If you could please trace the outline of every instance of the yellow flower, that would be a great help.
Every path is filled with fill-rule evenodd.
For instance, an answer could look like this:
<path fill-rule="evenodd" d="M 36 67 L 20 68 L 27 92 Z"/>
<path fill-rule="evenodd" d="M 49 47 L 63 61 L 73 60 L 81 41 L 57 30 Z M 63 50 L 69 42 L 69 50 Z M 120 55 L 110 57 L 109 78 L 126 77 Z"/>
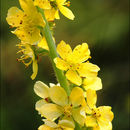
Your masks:
<path fill-rule="evenodd" d="M 86 113 L 88 114 L 86 118 L 86 126 L 89 127 L 94 127 L 94 130 L 112 130 L 112 125 L 111 121 L 112 121 L 114 116 L 110 106 L 101 106 L 97 108 L 96 105 L 97 98 L 96 91 L 88 89 L 86 93 L 87 101 L 88 108 L 86 109 Z"/>
<path fill-rule="evenodd" d="M 60 121 L 57 125 L 55 122 L 45 119 L 42 121 L 44 121 L 44 125 L 42 125 L 37 129 L 40 130 L 75 130 L 73 128 L 65 127 L 61 125 L 60 126 Z M 68 120 L 64 120 L 64 123 L 68 122 L 66 121 Z"/>
<path fill-rule="evenodd" d="M 40 81 L 37 81 L 35 85 L 34 84 L 34 89 L 35 93 L 43 99 L 39 100 L 36 104 L 36 110 L 44 117 L 49 120 L 54 121 L 58 118 L 60 117 L 60 119 L 59 124 L 63 126 L 64 127 L 74 128 L 75 127 L 74 120 L 82 126 L 84 125 L 86 116 L 85 113 L 85 106 L 82 105 L 85 99 L 84 98 L 83 91 L 82 89 L 78 87 L 74 87 L 71 92 L 70 96 L 68 98 L 67 94 L 63 88 L 59 86 L 55 85 L 51 86 L 50 88 L 46 85 Z"/>
<path fill-rule="evenodd" d="M 38 67 L 36 58 L 34 53 L 30 45 L 26 43 L 21 43 L 17 45 L 21 50 L 17 52 L 19 53 L 22 53 L 23 55 L 17 60 L 23 62 L 26 66 L 27 68 L 32 62 L 33 66 L 32 64 L 33 74 L 31 76 L 32 80 L 35 79 L 36 76 L 38 71 Z"/>
<path fill-rule="evenodd" d="M 84 43 L 81 45 L 76 46 L 72 52 L 72 50 L 70 46 L 63 41 L 61 41 L 59 45 L 58 43 L 57 49 L 57 53 L 58 52 L 61 58 L 58 57 L 54 59 L 54 61 L 56 65 L 56 67 L 62 70 L 67 71 L 66 74 L 67 79 L 71 81 L 73 83 L 80 86 L 82 83 L 82 79 L 81 77 L 95 77 L 97 76 L 97 72 L 101 69 L 98 66 L 88 62 L 85 61 L 89 59 L 87 58 L 90 58 L 90 49 L 89 51 L 87 43 Z"/>
<path fill-rule="evenodd" d="M 33 1 L 31 0 L 19 0 L 21 7 L 23 10 L 18 9 L 17 7 L 13 7 L 8 10 L 7 18 L 6 19 L 8 23 L 11 27 L 15 27 L 17 28 L 13 31 L 11 32 L 18 36 L 18 38 L 22 41 L 26 42 L 30 44 L 36 44 L 40 41 L 42 37 L 40 33 L 40 29 L 39 31 L 38 26 L 42 26 L 42 28 L 45 24 L 43 19 L 41 15 L 37 10 L 35 6 L 33 5 Z"/>
<path fill-rule="evenodd" d="M 66 17 L 72 20 L 73 20 L 75 16 L 74 15 L 71 10 L 64 6 L 69 6 L 70 4 L 71 3 L 66 1 L 68 0 L 35 0 L 34 3 L 36 5 L 43 9 L 44 9 L 45 15 L 48 21 L 54 20 L 54 18 L 59 19 L 60 19 L 59 12 L 59 11 Z"/>

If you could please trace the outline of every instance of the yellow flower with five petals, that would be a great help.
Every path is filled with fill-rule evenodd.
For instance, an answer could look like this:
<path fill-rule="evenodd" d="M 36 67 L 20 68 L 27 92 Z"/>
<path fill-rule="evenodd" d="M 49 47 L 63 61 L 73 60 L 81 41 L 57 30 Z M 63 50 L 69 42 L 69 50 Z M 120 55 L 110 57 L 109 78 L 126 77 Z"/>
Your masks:
<path fill-rule="evenodd" d="M 89 127 L 93 127 L 94 129 L 95 130 L 112 130 L 112 125 L 111 121 L 113 120 L 114 115 L 112 111 L 111 112 L 111 107 L 109 106 L 101 106 L 97 108 L 96 105 L 97 98 L 96 91 L 89 89 L 89 91 L 88 89 L 86 93 L 87 101 L 87 105 L 86 114 L 87 112 L 86 121 L 86 126 Z"/>
<path fill-rule="evenodd" d="M 49 88 L 49 87 L 40 81 L 37 81 L 34 86 L 34 90 L 36 94 L 42 98 L 44 99 L 39 100 L 36 104 L 36 110 L 44 117 L 49 120 L 54 121 L 58 118 L 60 118 L 60 125 L 61 125 L 65 127 L 74 128 L 75 126 L 74 121 L 75 121 L 82 126 L 84 125 L 86 116 L 85 113 L 85 106 L 82 105 L 85 99 L 84 98 L 84 94 L 82 89 L 78 87 L 74 87 L 71 92 L 70 96 L 68 98 L 67 94 L 63 88 L 59 86 L 55 85 Z"/>
<path fill-rule="evenodd" d="M 97 76 L 97 72 L 101 69 L 98 66 L 88 62 L 86 62 L 90 56 L 90 49 L 89 51 L 87 43 L 84 43 L 81 45 L 76 46 L 72 52 L 72 50 L 69 44 L 67 44 L 63 41 L 62 41 L 58 44 L 57 49 L 57 51 L 59 54 L 61 58 L 58 57 L 54 59 L 54 61 L 56 65 L 56 67 L 62 70 L 67 71 L 66 74 L 67 79 L 71 81 L 73 83 L 79 86 L 82 84 L 82 77 L 95 77 Z"/>
<path fill-rule="evenodd" d="M 23 10 L 18 9 L 17 7 L 13 7 L 8 10 L 7 18 L 6 19 L 8 23 L 11 27 L 15 27 L 16 29 L 13 31 L 11 32 L 18 36 L 18 38 L 22 41 L 26 42 L 30 44 L 37 44 L 42 38 L 41 34 L 40 33 L 40 29 L 39 31 L 38 26 L 40 26 L 44 27 L 45 23 L 40 13 L 39 13 L 34 5 L 32 0 L 19 0 L 21 6 Z"/>

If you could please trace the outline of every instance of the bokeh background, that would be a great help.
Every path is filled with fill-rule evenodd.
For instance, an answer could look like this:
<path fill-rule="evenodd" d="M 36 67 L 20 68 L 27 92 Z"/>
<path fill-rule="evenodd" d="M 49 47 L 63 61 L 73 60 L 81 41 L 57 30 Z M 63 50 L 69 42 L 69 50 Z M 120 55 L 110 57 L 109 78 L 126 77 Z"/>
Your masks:
<path fill-rule="evenodd" d="M 76 17 L 74 21 L 69 20 L 61 15 L 61 20 L 56 22 L 55 36 L 57 43 L 61 40 L 65 40 L 67 43 L 71 44 L 72 47 L 83 42 L 87 42 L 90 48 L 92 57 L 91 62 L 97 64 L 101 69 L 98 76 L 102 78 L 103 85 L 103 89 L 97 92 L 98 96 L 98 105 L 108 105 L 112 106 L 112 110 L 115 116 L 113 122 L 113 130 L 129 130 L 129 90 L 129 83 L 130 79 L 129 74 L 129 12 L 129 0 L 71 0 L 71 8 L 74 13 Z M 1 0 L 1 9 L 0 13 L 1 19 L 1 33 L 0 37 L 1 41 L 1 93 L 1 130 L 36 130 L 38 126 L 42 124 L 40 116 L 35 109 L 35 103 L 39 98 L 35 94 L 33 90 L 33 86 L 36 81 L 40 80 L 48 84 L 50 82 L 56 83 L 55 77 L 50 61 L 47 57 L 43 57 L 39 62 L 39 72 L 37 77 L 33 82 L 30 78 L 32 71 L 31 66 L 27 68 L 21 63 L 17 62 L 18 55 L 16 54 L 17 50 L 16 43 L 19 43 L 19 40 L 9 31 L 11 30 L 5 19 L 7 14 L 8 9 L 13 6 L 20 7 L 18 1 L 19 0 Z"/>

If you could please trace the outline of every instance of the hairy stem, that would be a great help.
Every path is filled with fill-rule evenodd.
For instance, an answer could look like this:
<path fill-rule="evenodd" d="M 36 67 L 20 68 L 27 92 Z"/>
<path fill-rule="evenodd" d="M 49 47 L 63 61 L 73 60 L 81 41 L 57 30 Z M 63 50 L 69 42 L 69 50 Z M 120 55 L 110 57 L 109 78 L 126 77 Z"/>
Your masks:
<path fill-rule="evenodd" d="M 41 8 L 37 7 L 38 11 L 41 13 L 43 18 L 45 22 L 45 25 L 43 29 L 44 35 L 46 39 L 49 49 L 50 56 L 54 70 L 58 81 L 60 83 L 61 87 L 63 87 L 66 91 L 69 96 L 70 92 L 70 91 L 68 83 L 66 78 L 63 72 L 64 71 L 59 70 L 56 66 L 54 62 L 54 58 L 58 57 L 58 55 L 56 49 L 55 43 L 52 36 L 48 22 L 46 19 L 45 14 L 44 16 L 44 12 Z"/>

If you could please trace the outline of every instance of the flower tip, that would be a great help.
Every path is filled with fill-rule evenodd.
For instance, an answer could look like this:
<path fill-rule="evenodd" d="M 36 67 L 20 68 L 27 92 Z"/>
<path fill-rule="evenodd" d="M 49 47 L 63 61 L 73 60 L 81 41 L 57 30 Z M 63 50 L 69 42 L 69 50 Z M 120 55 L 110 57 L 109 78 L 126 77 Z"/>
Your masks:
<path fill-rule="evenodd" d="M 69 19 L 74 20 L 75 18 L 75 16 L 74 15 Z"/>

